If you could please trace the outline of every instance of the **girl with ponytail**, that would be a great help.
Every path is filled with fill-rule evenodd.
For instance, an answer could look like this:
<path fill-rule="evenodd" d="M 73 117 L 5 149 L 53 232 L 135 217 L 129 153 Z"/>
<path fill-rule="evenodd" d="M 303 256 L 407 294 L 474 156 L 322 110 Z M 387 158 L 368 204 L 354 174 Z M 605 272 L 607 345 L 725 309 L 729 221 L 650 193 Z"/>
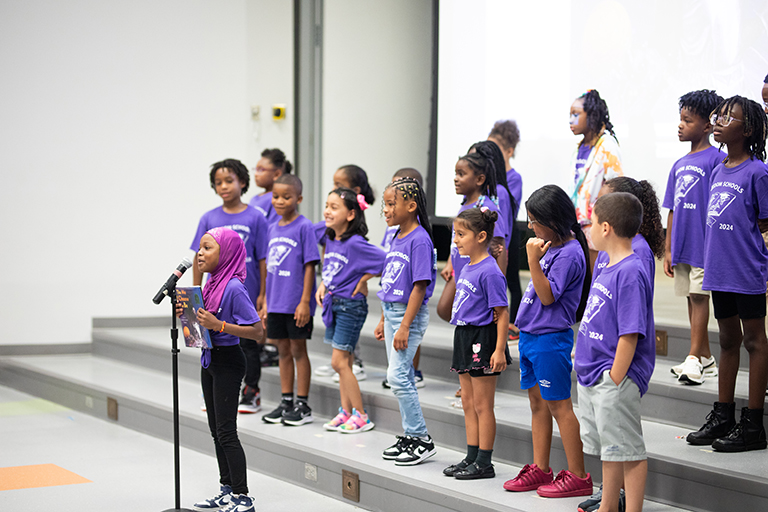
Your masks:
<path fill-rule="evenodd" d="M 532 413 L 533 463 L 525 466 L 515 478 L 506 482 L 503 488 L 514 492 L 535 490 L 543 497 L 587 496 L 592 494 L 592 478 L 585 470 L 579 423 L 574 413 L 571 400 L 571 353 L 575 342 L 571 325 L 582 318 L 591 282 L 587 241 L 578 221 L 573 203 L 562 189 L 554 185 L 547 185 L 534 192 L 526 202 L 529 227 L 536 235 L 527 242 L 526 249 L 532 279 L 524 292 L 515 323 L 520 330 L 519 348 L 520 356 L 521 389 L 527 389 Z M 568 463 L 568 469 L 561 470 L 553 480 L 553 471 L 549 466 L 553 417 L 557 421 Z"/>

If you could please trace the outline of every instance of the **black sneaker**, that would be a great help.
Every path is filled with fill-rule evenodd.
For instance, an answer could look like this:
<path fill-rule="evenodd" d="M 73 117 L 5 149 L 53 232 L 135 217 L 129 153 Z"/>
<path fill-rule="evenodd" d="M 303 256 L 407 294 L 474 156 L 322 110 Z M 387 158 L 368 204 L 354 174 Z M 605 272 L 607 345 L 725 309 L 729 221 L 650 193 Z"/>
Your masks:
<path fill-rule="evenodd" d="M 391 387 L 386 377 L 382 382 L 382 387 L 386 389 L 390 389 Z M 768 396 L 768 391 L 766 393 Z"/>
<path fill-rule="evenodd" d="M 293 404 L 285 401 L 281 401 L 277 408 L 262 417 L 262 421 L 269 423 L 280 423 L 284 415 L 293 408 Z"/>
<path fill-rule="evenodd" d="M 395 458 L 395 465 L 406 466 L 419 464 L 436 453 L 433 441 L 431 437 L 427 435 L 427 439 L 423 440 L 419 438 L 411 437 L 411 442 L 406 446 L 405 451 Z"/>
<path fill-rule="evenodd" d="M 306 402 L 297 402 L 293 409 L 284 413 L 281 420 L 283 425 L 298 426 L 313 422 L 312 410 L 311 409 Z"/>
<path fill-rule="evenodd" d="M 261 405 L 260 392 L 253 388 L 245 385 L 238 408 L 238 413 L 249 414 L 256 413 L 261 411 Z"/>
<path fill-rule="evenodd" d="M 262 346 L 260 354 L 260 362 L 262 367 L 274 367 L 279 366 L 279 356 L 278 351 L 276 346 L 270 344 L 266 344 Z"/>
<path fill-rule="evenodd" d="M 383 451 L 382 455 L 383 459 L 388 460 L 394 460 L 403 453 L 405 452 L 406 448 L 411 442 L 411 437 L 406 435 L 407 436 L 396 436 L 397 442 L 393 445 Z"/>

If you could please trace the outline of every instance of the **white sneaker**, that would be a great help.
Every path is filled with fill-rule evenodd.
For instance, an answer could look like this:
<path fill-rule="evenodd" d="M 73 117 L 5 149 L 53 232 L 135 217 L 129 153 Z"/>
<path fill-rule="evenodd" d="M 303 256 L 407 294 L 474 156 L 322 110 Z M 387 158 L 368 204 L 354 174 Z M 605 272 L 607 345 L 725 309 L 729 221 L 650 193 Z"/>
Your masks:
<path fill-rule="evenodd" d="M 357 364 L 353 364 L 352 369 L 353 367 L 353 372 L 358 381 L 362 381 L 367 379 L 367 375 L 363 366 Z M 333 382 L 339 383 L 339 377 L 338 373 L 334 373 L 333 378 Z"/>
<path fill-rule="evenodd" d="M 709 378 L 718 376 L 718 368 L 715 359 L 714 354 L 709 358 L 701 358 L 701 362 L 703 369 L 703 373 L 705 377 Z"/>
<path fill-rule="evenodd" d="M 695 356 L 688 356 L 683 363 L 682 366 L 678 381 L 687 384 L 698 385 L 704 382 L 703 366 L 699 358 Z"/>
<path fill-rule="evenodd" d="M 314 370 L 314 374 L 318 376 L 323 376 L 327 377 L 332 376 L 336 373 L 335 372 L 332 367 L 331 364 L 329 364 L 318 367 Z"/>

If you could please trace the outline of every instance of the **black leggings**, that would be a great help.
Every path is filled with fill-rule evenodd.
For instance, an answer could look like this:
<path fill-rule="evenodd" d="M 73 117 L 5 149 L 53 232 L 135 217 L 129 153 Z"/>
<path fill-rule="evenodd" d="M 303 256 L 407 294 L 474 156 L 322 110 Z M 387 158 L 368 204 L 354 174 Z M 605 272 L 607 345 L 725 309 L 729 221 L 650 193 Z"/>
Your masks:
<path fill-rule="evenodd" d="M 510 323 L 514 323 L 520 303 L 522 299 L 522 291 L 520 285 L 519 270 L 520 248 L 520 232 L 515 223 L 510 241 L 506 274 L 507 285 L 511 296 L 510 300 L 509 315 Z"/>
<path fill-rule="evenodd" d="M 219 469 L 221 485 L 230 485 L 234 494 L 247 494 L 246 460 L 244 451 L 237 435 L 237 419 L 241 380 L 245 374 L 246 360 L 240 345 L 215 347 L 211 351 L 211 361 L 208 368 L 201 368 L 201 383 L 206 406 L 209 426 L 214 442 Z"/>
<path fill-rule="evenodd" d="M 240 338 L 240 344 L 245 355 L 246 361 L 246 368 L 244 381 L 246 385 L 259 391 L 259 385 L 261 374 L 261 346 L 256 341 L 244 338 Z"/>

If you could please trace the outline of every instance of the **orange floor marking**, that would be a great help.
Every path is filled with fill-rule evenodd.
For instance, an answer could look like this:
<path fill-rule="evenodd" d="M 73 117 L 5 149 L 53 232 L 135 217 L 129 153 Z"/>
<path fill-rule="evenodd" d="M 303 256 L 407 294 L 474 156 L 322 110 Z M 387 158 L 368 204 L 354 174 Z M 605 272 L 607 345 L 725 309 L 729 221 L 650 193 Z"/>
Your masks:
<path fill-rule="evenodd" d="M 34 465 L 0 468 L 0 491 L 31 488 L 88 483 L 92 482 L 91 481 L 58 466 L 54 464 L 43 464 L 39 465 Z"/>

